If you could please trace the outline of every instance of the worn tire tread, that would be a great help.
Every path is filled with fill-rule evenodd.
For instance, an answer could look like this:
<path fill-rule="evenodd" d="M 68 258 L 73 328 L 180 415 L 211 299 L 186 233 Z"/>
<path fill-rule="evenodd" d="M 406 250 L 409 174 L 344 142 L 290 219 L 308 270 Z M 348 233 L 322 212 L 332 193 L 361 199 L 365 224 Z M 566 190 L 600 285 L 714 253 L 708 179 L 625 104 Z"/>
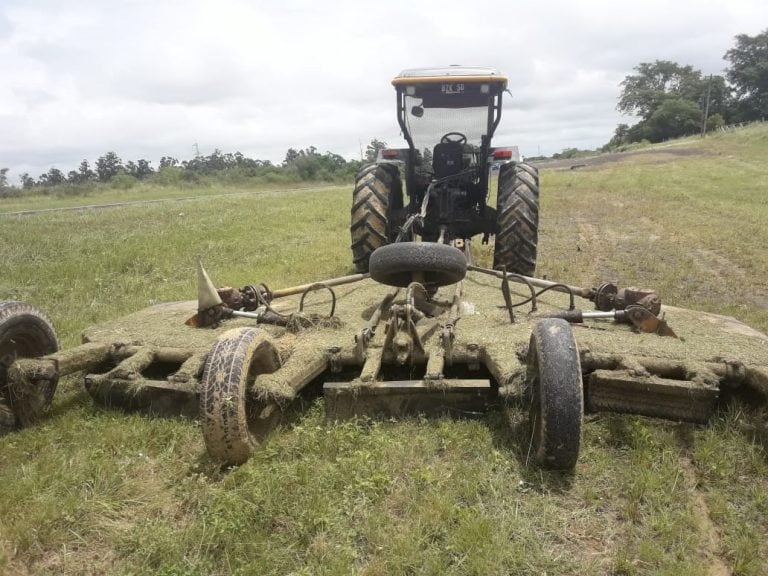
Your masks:
<path fill-rule="evenodd" d="M 32 391 L 28 390 L 15 392 L 8 389 L 7 370 L 17 357 L 39 357 L 59 351 L 59 342 L 53 324 L 45 314 L 35 307 L 20 301 L 0 301 L 0 413 L 0 434 L 19 425 L 29 424 L 38 418 L 51 404 L 56 388 L 56 381 L 42 390 Z M 26 344 L 33 349 L 21 353 L 12 340 L 20 335 L 33 339 Z M 41 401 L 35 401 L 33 408 L 25 409 L 23 398 L 28 397 L 30 393 L 35 393 Z"/>
<path fill-rule="evenodd" d="M 402 206 L 402 186 L 397 166 L 389 164 L 373 164 L 364 168 L 357 174 L 353 196 L 350 227 L 353 262 L 358 273 L 368 272 L 370 255 L 375 250 L 393 240 L 393 232 L 391 218 L 392 210 Z"/>
<path fill-rule="evenodd" d="M 217 339 L 206 360 L 200 386 L 200 415 L 204 439 L 209 454 L 216 460 L 226 465 L 237 465 L 247 461 L 258 442 L 250 430 L 250 422 L 255 417 L 253 404 L 258 404 L 254 398 L 251 403 L 249 387 L 255 374 L 273 372 L 280 368 L 280 357 L 270 335 L 257 328 L 237 328 L 226 332 Z"/>
<path fill-rule="evenodd" d="M 496 234 L 494 252 L 494 268 L 506 267 L 507 272 L 531 276 L 535 273 L 537 253 L 539 209 L 538 169 L 523 163 L 503 165 L 499 176 L 497 209 Z"/>
<path fill-rule="evenodd" d="M 579 456 L 584 408 L 583 386 L 579 353 L 569 324 L 563 319 L 543 319 L 534 326 L 529 343 L 527 384 L 531 402 L 532 449 L 536 462 L 542 467 L 552 469 L 573 469 Z"/>

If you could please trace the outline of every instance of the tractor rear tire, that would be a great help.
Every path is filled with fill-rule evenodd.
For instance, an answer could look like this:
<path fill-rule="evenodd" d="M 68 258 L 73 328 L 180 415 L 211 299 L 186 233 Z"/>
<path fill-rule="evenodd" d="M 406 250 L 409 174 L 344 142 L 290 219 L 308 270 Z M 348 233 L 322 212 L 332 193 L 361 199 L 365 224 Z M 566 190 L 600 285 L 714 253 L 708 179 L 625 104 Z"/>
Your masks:
<path fill-rule="evenodd" d="M 351 213 L 351 247 L 355 268 L 358 273 L 368 273 L 370 255 L 378 248 L 394 241 L 398 232 L 397 224 L 393 219 L 393 212 L 403 207 L 403 196 L 401 179 L 397 165 L 391 164 L 373 164 L 362 169 L 356 176 Z"/>
<path fill-rule="evenodd" d="M 584 407 L 582 376 L 578 349 L 569 324 L 564 319 L 543 319 L 534 326 L 530 340 L 527 364 L 526 389 L 531 401 L 530 417 L 531 439 L 531 449 L 536 461 L 541 467 L 549 469 L 572 469 L 575 465 L 579 455 Z"/>
<path fill-rule="evenodd" d="M 33 358 L 55 353 L 59 348 L 58 338 L 50 321 L 40 310 L 19 301 L 0 301 L 0 434 L 22 425 L 31 423 L 50 406 L 56 389 L 56 380 L 38 390 L 13 391 L 9 389 L 8 370 L 17 358 Z"/>
<path fill-rule="evenodd" d="M 275 407 L 255 398 L 250 389 L 257 375 L 277 371 L 281 365 L 280 356 L 270 336 L 259 328 L 237 328 L 226 332 L 217 339 L 206 361 L 200 386 L 200 417 L 206 447 L 212 458 L 225 465 L 238 465 L 246 462 L 259 442 L 254 432 L 261 416 L 273 412 Z"/>
<path fill-rule="evenodd" d="M 533 180 L 536 186 L 536 193 L 538 197 L 539 181 L 539 173 L 538 168 L 524 162 L 519 162 L 521 163 L 517 163 L 517 167 L 529 175 Z"/>
<path fill-rule="evenodd" d="M 370 257 L 370 273 L 373 280 L 389 286 L 406 287 L 413 281 L 418 281 L 431 289 L 460 282 L 466 275 L 467 261 L 462 251 L 452 246 L 430 242 L 398 242 L 378 249 Z"/>
<path fill-rule="evenodd" d="M 539 187 L 538 170 L 530 165 L 520 163 L 503 165 L 500 172 L 498 184 L 497 216 L 494 255 L 494 268 L 499 269 L 504 266 L 508 272 L 533 277 L 536 265 L 538 234 L 539 200 Z"/>

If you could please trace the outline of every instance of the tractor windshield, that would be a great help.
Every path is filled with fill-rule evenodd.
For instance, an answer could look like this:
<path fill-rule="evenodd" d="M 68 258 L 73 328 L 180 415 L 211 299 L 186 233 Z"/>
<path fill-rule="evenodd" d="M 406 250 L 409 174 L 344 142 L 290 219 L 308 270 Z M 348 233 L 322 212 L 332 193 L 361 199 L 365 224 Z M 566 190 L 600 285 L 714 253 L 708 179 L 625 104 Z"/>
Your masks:
<path fill-rule="evenodd" d="M 447 133 L 458 133 L 466 136 L 468 145 L 480 146 L 482 136 L 487 135 L 488 127 L 489 106 L 493 101 L 488 84 L 453 82 L 451 83 L 435 83 L 407 86 L 404 90 L 404 118 L 407 129 L 413 140 L 415 148 L 420 151 L 426 148 L 431 150 Z"/>

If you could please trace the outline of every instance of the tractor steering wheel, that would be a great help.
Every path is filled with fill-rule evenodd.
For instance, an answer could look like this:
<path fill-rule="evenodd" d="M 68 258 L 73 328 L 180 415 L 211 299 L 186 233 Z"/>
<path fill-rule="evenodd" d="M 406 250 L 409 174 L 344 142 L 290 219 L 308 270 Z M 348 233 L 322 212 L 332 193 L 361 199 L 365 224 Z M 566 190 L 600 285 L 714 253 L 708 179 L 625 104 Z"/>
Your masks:
<path fill-rule="evenodd" d="M 457 132 L 449 132 L 441 137 L 440 143 L 457 143 L 463 145 L 467 143 L 467 137 L 463 133 Z"/>

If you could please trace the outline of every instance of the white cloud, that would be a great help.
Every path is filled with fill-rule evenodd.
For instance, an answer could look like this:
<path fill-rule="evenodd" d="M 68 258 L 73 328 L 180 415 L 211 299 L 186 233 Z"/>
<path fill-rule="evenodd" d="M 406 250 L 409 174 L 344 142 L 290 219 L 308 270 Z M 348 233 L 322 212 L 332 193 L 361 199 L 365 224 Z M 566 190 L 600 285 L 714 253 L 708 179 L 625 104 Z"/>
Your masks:
<path fill-rule="evenodd" d="M 507 99 L 498 141 L 519 144 L 526 154 L 552 153 L 571 146 L 592 147 L 605 143 L 622 117 L 614 110 L 620 82 L 638 62 L 666 59 L 692 65 L 706 73 L 720 73 L 725 65 L 722 56 L 738 33 L 757 34 L 768 20 L 768 8 L 763 0 L 607 2 L 513 1 L 488 5 L 452 0 L 417 2 L 398 0 L 375 4 L 342 0 L 280 2 L 225 0 L 216 3 L 194 0 L 184 2 L 5 0 L 0 10 L 0 166 L 10 166 L 14 177 L 24 170 L 36 175 L 53 165 L 66 170 L 113 149 L 125 159 L 148 158 L 156 162 L 163 153 L 190 158 L 195 142 L 205 154 L 217 148 L 280 162 L 287 148 L 314 146 L 353 157 L 374 136 L 399 144 L 390 79 L 403 68 L 454 63 L 492 65 L 509 74 L 513 100 Z"/>

